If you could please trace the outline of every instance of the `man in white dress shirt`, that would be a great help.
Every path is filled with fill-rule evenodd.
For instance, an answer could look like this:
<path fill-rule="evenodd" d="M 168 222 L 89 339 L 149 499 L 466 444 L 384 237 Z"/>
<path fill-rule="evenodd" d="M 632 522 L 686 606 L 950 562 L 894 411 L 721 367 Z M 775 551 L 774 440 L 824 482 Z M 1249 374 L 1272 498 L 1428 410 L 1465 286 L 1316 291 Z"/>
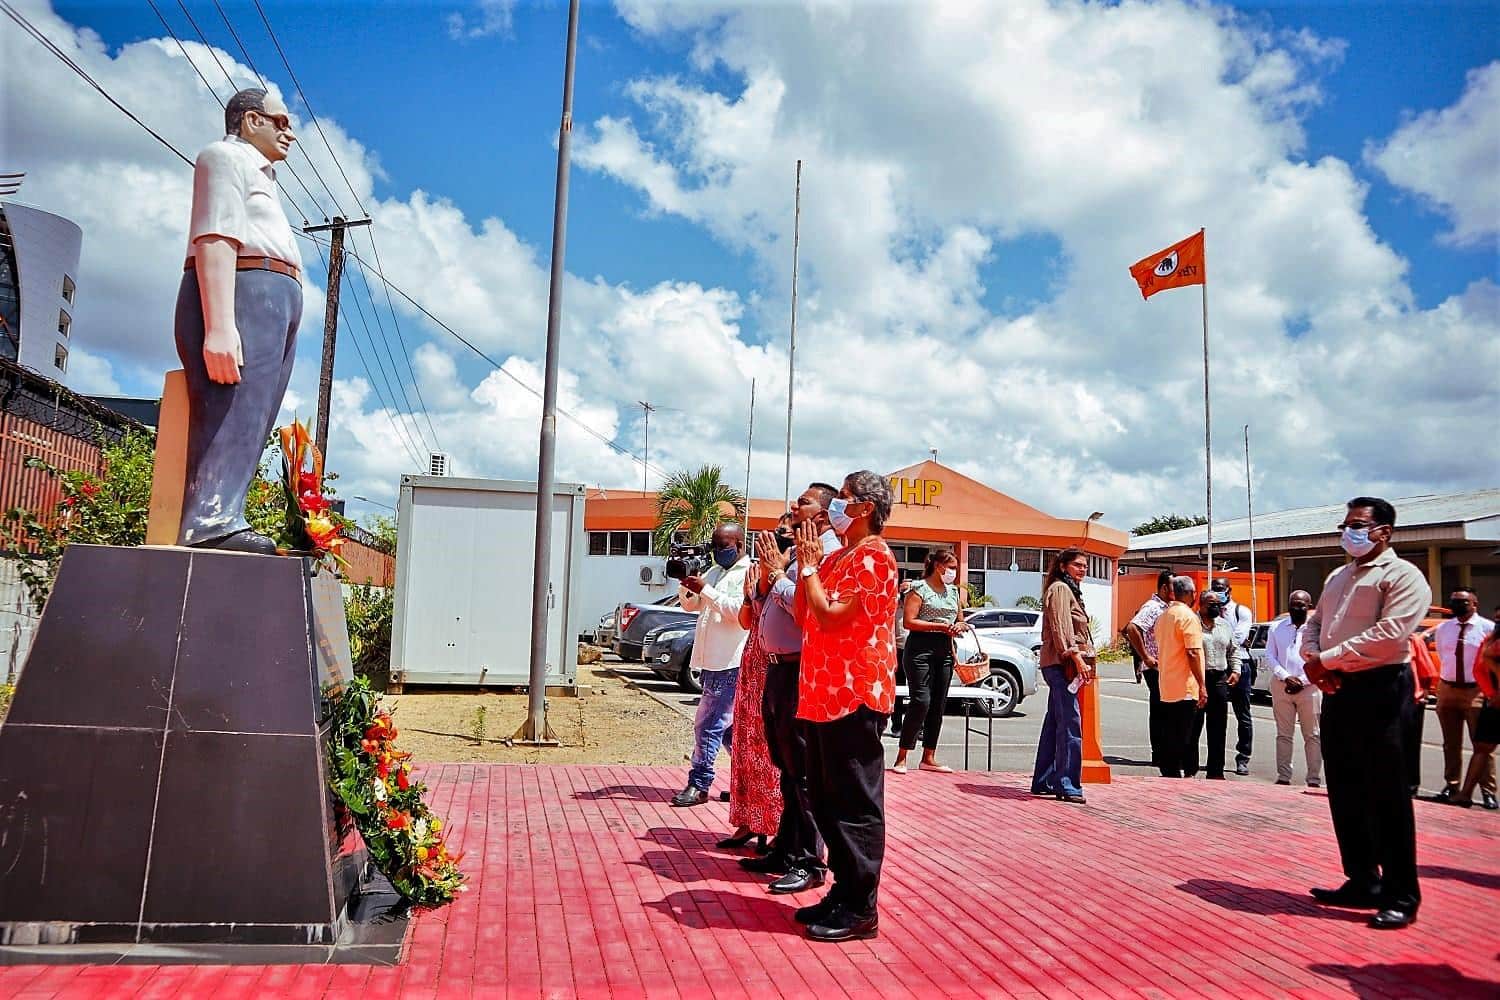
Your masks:
<path fill-rule="evenodd" d="M 186 375 L 189 403 L 187 463 L 179 540 L 180 544 L 270 554 L 276 551 L 273 541 L 251 530 L 244 516 L 245 498 L 290 379 L 302 304 L 301 259 L 277 189 L 273 164 L 285 159 L 295 138 L 285 105 L 262 89 L 235 93 L 225 108 L 226 135 L 200 152 L 195 164 L 192 209 L 185 267 L 176 307 L 175 341 Z"/>
<path fill-rule="evenodd" d="M 1477 614 L 1478 598 L 1472 590 L 1460 589 L 1450 593 L 1449 606 L 1455 617 L 1443 621 L 1436 627 L 1434 636 L 1440 667 L 1440 678 L 1437 694 L 1436 715 L 1442 731 L 1444 756 L 1444 787 L 1437 798 L 1450 803 L 1458 793 L 1460 779 L 1464 776 L 1463 753 L 1465 734 L 1472 740 L 1480 708 L 1481 693 L 1474 674 L 1474 667 L 1482 645 L 1494 628 L 1494 623 Z M 1479 781 L 1483 807 L 1493 810 L 1500 807 L 1496 797 L 1496 772 L 1493 757 Z"/>
<path fill-rule="evenodd" d="M 1273 675 L 1270 688 L 1277 731 L 1276 742 L 1277 785 L 1291 785 L 1295 726 L 1301 725 L 1306 761 L 1306 785 L 1314 789 L 1321 786 L 1322 760 L 1319 721 L 1323 693 L 1310 682 L 1304 670 L 1301 652 L 1300 630 L 1313 606 L 1310 593 L 1298 590 L 1289 595 L 1288 616 L 1274 623 L 1267 638 L 1265 660 Z"/>

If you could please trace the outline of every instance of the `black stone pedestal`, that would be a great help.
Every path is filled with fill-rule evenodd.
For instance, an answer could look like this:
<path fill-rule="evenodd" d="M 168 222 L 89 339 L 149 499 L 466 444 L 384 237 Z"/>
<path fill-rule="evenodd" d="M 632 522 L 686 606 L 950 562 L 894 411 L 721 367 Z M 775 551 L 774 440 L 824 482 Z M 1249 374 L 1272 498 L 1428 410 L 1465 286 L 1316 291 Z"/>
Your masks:
<path fill-rule="evenodd" d="M 67 550 L 0 736 L 0 946 L 141 942 L 334 945 L 367 856 L 357 832 L 327 788 L 325 761 L 327 694 L 353 679 L 340 583 L 309 560 L 178 548 L 130 548 L 72 545 Z"/>

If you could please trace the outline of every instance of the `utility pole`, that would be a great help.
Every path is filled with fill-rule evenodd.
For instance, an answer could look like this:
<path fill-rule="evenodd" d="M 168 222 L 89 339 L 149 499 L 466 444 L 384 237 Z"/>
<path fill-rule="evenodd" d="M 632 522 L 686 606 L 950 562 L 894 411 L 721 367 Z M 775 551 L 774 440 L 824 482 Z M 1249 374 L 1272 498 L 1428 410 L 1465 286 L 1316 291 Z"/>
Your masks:
<path fill-rule="evenodd" d="M 341 281 L 344 255 L 343 247 L 345 231 L 347 227 L 371 225 L 371 219 L 348 221 L 336 215 L 331 222 L 323 225 L 304 227 L 303 233 L 332 232 L 326 300 L 324 333 L 316 421 L 315 443 L 326 464 L 331 400 L 331 387 L 333 378 Z"/>
<path fill-rule="evenodd" d="M 650 402 L 637 400 L 638 404 L 643 408 L 644 420 L 643 477 L 642 493 L 648 492 L 649 458 L 649 424 L 650 414 L 657 409 Z"/>
<path fill-rule="evenodd" d="M 569 0 L 562 109 L 559 133 L 550 270 L 543 395 L 539 443 L 527 719 L 514 734 L 513 741 L 525 745 L 557 745 L 557 740 L 546 719 L 545 687 L 547 668 L 546 658 L 552 588 L 550 574 L 552 547 L 552 519 L 554 503 L 557 395 L 571 136 L 579 0 Z"/>
<path fill-rule="evenodd" d="M 795 372 L 796 332 L 798 279 L 798 260 L 800 241 L 800 181 L 803 162 L 798 158 L 796 165 L 794 199 L 794 220 L 790 325 L 788 359 L 788 394 L 784 488 L 784 504 L 790 504 L 790 467 L 793 433 L 793 403 Z"/>

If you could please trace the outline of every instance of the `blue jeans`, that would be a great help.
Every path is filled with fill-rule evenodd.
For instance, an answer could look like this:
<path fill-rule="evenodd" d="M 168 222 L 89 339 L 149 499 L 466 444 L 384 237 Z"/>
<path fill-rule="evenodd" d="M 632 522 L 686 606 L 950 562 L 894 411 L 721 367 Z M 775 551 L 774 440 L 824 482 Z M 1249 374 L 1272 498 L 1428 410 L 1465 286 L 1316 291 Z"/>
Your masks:
<path fill-rule="evenodd" d="M 1032 784 L 1033 794 L 1081 794 L 1081 723 L 1078 696 L 1068 690 L 1069 680 L 1061 666 L 1042 667 L 1042 675 L 1048 687 L 1047 709 L 1040 736 Z"/>
<path fill-rule="evenodd" d="M 738 666 L 724 670 L 704 670 L 701 676 L 703 688 L 694 722 L 695 742 L 687 783 L 692 787 L 707 792 L 712 785 L 715 775 L 715 762 L 721 743 L 726 749 L 730 746 L 734 704 L 739 670 Z"/>

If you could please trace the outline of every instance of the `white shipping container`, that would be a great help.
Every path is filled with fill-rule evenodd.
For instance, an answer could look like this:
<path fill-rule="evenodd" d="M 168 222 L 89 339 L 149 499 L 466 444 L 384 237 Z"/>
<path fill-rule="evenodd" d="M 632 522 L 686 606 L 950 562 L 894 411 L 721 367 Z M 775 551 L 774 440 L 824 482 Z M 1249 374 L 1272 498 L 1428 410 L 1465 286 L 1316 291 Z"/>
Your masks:
<path fill-rule="evenodd" d="M 399 535 L 391 662 L 391 681 L 403 684 L 528 685 L 535 541 L 536 493 L 534 482 L 403 475 L 398 504 Z M 585 488 L 580 484 L 558 483 L 554 490 L 547 651 L 547 686 L 573 687 L 577 682 L 576 592 L 582 576 Z"/>

